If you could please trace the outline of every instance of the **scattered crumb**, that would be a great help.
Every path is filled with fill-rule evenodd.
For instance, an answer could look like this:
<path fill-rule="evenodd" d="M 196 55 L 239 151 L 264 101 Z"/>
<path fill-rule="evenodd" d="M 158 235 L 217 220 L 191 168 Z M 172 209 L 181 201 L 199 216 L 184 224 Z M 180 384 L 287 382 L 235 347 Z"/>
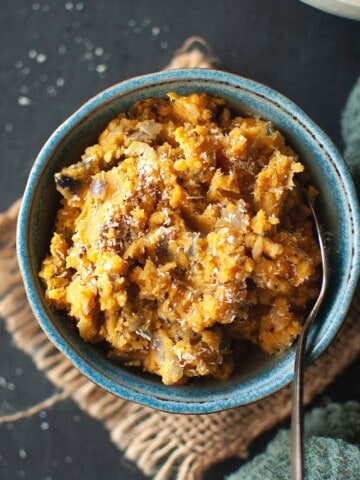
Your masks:
<path fill-rule="evenodd" d="M 40 425 L 40 429 L 44 431 L 48 430 L 50 427 L 49 423 L 47 422 L 42 422 Z"/>
<path fill-rule="evenodd" d="M 32 101 L 29 97 L 23 96 L 19 96 L 18 99 L 18 104 L 21 106 L 27 106 L 31 105 Z"/>
<path fill-rule="evenodd" d="M 107 65 L 105 64 L 100 64 L 96 66 L 96 71 L 99 73 L 104 73 L 107 69 Z"/>
<path fill-rule="evenodd" d="M 160 28 L 158 26 L 154 26 L 152 29 L 152 35 L 156 36 L 159 35 L 160 31 Z"/>
<path fill-rule="evenodd" d="M 59 77 L 56 81 L 56 84 L 59 88 L 60 87 L 64 86 L 65 82 L 65 81 L 63 77 Z"/>
<path fill-rule="evenodd" d="M 18 454 L 19 452 L 19 457 L 22 459 L 26 459 L 27 455 L 25 450 L 22 447 L 20 450 L 19 448 Z"/>
<path fill-rule="evenodd" d="M 38 53 L 36 56 L 36 61 L 39 63 L 43 63 L 47 60 L 47 56 L 46 55 L 42 53 Z"/>
<path fill-rule="evenodd" d="M 65 55 L 65 54 L 67 50 L 66 46 L 62 44 L 60 46 L 59 44 L 58 51 L 59 55 Z"/>

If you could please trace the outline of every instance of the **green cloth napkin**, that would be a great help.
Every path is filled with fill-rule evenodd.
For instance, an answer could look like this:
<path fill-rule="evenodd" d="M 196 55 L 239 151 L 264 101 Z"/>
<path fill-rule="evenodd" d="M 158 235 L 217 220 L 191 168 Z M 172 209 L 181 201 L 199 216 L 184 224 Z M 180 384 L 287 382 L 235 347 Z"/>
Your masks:
<path fill-rule="evenodd" d="M 331 403 L 326 406 L 315 409 L 305 416 L 304 424 L 305 428 L 304 465 L 305 480 L 360 480 L 360 404 L 356 402 L 349 402 L 342 404 Z M 290 476 L 290 431 L 281 429 L 269 444 L 265 452 L 257 456 L 227 478 L 227 480 L 288 480 Z M 345 145 L 344 157 L 352 171 L 358 190 L 360 189 L 360 76 L 350 93 L 341 117 L 341 127 Z"/>
<path fill-rule="evenodd" d="M 343 404 L 331 403 L 323 407 L 315 408 L 305 416 L 304 424 L 305 432 L 304 459 L 304 472 L 306 480 L 360 480 L 360 452 L 359 448 L 360 436 L 360 403 L 350 401 Z M 256 456 L 253 460 L 249 461 L 235 473 L 229 476 L 226 480 L 288 480 L 290 476 L 290 430 L 280 430 L 275 437 L 269 444 L 265 452 Z"/>
<path fill-rule="evenodd" d="M 346 147 L 344 152 L 344 156 L 353 173 L 353 175 L 358 188 L 360 185 L 360 77 L 359 77 L 348 97 L 341 119 L 341 125 L 342 133 Z"/>

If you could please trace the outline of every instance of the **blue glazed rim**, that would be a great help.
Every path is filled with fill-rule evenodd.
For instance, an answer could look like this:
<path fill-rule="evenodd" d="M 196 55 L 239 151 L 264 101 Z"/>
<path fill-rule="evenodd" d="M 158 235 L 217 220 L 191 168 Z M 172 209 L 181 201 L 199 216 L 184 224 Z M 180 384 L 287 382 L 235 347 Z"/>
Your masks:
<path fill-rule="evenodd" d="M 357 282 L 360 268 L 360 214 L 355 190 L 351 176 L 339 152 L 324 132 L 296 105 L 284 96 L 264 85 L 249 79 L 217 70 L 188 69 L 160 72 L 133 78 L 110 87 L 89 100 L 55 130 L 38 155 L 29 176 L 18 218 L 17 243 L 19 264 L 30 305 L 44 332 L 60 351 L 62 351 L 85 376 L 106 390 L 120 397 L 161 410 L 180 413 L 209 413 L 250 403 L 270 395 L 291 381 L 293 372 L 289 365 L 293 365 L 294 349 L 290 350 L 280 362 L 271 368 L 271 372 L 249 379 L 244 383 L 209 392 L 208 399 L 200 392 L 197 399 L 197 390 L 191 386 L 194 396 L 189 400 L 186 395 L 181 395 L 176 388 L 150 384 L 125 372 L 122 376 L 121 382 L 114 381 L 114 377 L 106 370 L 99 371 L 98 365 L 71 347 L 49 318 L 45 305 L 34 282 L 28 246 L 30 236 L 28 220 L 31 216 L 34 196 L 46 163 L 61 142 L 87 117 L 104 105 L 110 104 L 116 99 L 136 94 L 148 87 L 166 85 L 169 92 L 172 85 L 180 82 L 184 84 L 199 81 L 209 85 L 216 84 L 216 88 L 233 88 L 256 95 L 260 102 L 263 100 L 275 105 L 307 131 L 311 137 L 325 152 L 342 183 L 350 214 L 352 237 L 353 242 L 350 249 L 353 253 L 351 265 L 346 273 L 342 295 L 337 297 L 332 309 L 336 315 L 320 339 L 316 338 L 311 350 L 309 361 L 314 360 L 328 347 L 340 327 L 350 305 Z M 310 337 L 310 341 L 315 339 L 314 332 Z"/>

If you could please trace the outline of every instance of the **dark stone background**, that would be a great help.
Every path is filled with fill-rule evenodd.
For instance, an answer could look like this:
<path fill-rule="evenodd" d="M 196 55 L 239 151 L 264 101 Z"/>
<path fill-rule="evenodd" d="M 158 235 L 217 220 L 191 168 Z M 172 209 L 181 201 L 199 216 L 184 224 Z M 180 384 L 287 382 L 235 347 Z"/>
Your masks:
<path fill-rule="evenodd" d="M 86 100 L 105 87 L 132 76 L 158 70 L 169 62 L 175 50 L 191 35 L 201 35 L 209 42 L 219 60 L 218 67 L 265 83 L 291 98 L 311 116 L 329 135 L 339 148 L 343 149 L 340 127 L 340 115 L 350 90 L 360 73 L 360 23 L 325 14 L 294 0 L 190 0 L 186 2 L 153 0 L 115 1 L 14 0 L 1 3 L 0 18 L 0 210 L 4 210 L 21 195 L 33 160 L 50 133 L 70 114 Z M 4 480 L 23 478 L 38 480 L 107 479 L 141 479 L 146 478 L 115 449 L 102 425 L 81 412 L 69 399 L 27 420 L 0 426 L 0 478 Z M 17 350 L 0 321 L 0 413 L 9 413 L 17 408 L 23 408 L 43 399 L 55 390 L 36 370 L 28 357 Z M 359 376 L 360 365 L 357 361 L 324 394 L 334 400 L 360 399 Z M 205 474 L 205 480 L 222 478 L 240 465 L 241 461 L 234 458 L 215 466 Z M 259 438 L 252 447 L 251 454 L 261 451 L 274 431 Z M 312 404 L 323 402 L 323 396 Z"/>

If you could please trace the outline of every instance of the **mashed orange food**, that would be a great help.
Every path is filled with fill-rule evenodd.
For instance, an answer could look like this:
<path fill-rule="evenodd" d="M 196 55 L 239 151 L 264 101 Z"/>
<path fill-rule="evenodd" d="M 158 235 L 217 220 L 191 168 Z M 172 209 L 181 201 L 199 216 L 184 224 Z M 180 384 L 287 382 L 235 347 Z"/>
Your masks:
<path fill-rule="evenodd" d="M 203 94 L 185 96 L 169 93 L 167 99 L 144 99 L 111 121 L 95 145 L 88 147 L 79 162 L 64 168 L 55 177 L 57 188 L 63 196 L 62 205 L 58 212 L 49 254 L 44 260 L 39 274 L 45 284 L 47 301 L 56 308 L 63 309 L 74 319 L 82 338 L 89 342 L 107 342 L 111 354 L 127 365 L 138 366 L 161 377 L 165 385 L 184 383 L 188 378 L 209 375 L 223 380 L 230 375 L 238 358 L 244 344 L 252 342 L 270 355 L 287 349 L 299 333 L 306 309 L 318 292 L 319 250 L 313 235 L 311 214 L 294 185 L 294 177 L 304 169 L 297 156 L 270 122 L 259 119 L 233 116 L 223 100 Z"/>

